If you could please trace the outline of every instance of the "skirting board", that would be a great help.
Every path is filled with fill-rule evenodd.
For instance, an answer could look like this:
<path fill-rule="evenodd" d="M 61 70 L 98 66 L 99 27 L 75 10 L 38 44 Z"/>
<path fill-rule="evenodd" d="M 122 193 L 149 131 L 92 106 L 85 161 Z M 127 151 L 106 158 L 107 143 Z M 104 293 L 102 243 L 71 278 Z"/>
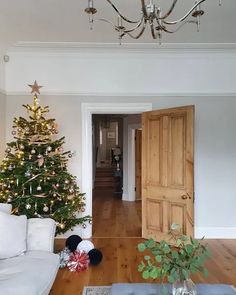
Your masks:
<path fill-rule="evenodd" d="M 129 193 L 123 193 L 122 196 L 122 200 L 125 201 L 129 201 L 128 194 Z"/>
<path fill-rule="evenodd" d="M 236 227 L 195 227 L 195 238 L 200 239 L 205 236 L 205 239 L 236 239 Z M 76 226 L 74 231 L 68 231 L 67 233 L 57 236 L 56 239 L 59 239 L 68 238 L 70 235 L 77 234 L 81 236 L 85 239 L 92 238 L 88 236 L 83 236 L 82 233 L 81 228 L 78 226 L 77 228 Z M 124 201 L 128 201 L 127 196 L 128 195 L 124 193 L 122 197 Z"/>
<path fill-rule="evenodd" d="M 199 238 L 205 237 L 205 239 L 235 239 L 236 237 L 236 227 L 195 227 L 195 238 Z"/>

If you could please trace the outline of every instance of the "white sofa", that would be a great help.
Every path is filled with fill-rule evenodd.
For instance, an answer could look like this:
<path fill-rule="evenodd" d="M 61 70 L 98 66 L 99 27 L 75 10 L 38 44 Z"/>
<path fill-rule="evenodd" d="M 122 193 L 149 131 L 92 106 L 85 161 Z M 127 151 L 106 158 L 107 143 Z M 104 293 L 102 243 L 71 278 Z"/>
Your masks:
<path fill-rule="evenodd" d="M 55 229 L 55 222 L 51 219 L 44 219 L 35 218 L 27 220 L 27 229 L 26 242 L 27 248 L 26 252 L 21 255 L 15 257 L 4 259 L 0 259 L 0 295 L 48 295 L 56 276 L 59 266 L 59 256 L 53 253 Z M 0 211 L 7 213 L 11 213 L 11 205 L 7 204 L 0 204 Z M 0 237 L 0 241 L 5 237 Z"/>

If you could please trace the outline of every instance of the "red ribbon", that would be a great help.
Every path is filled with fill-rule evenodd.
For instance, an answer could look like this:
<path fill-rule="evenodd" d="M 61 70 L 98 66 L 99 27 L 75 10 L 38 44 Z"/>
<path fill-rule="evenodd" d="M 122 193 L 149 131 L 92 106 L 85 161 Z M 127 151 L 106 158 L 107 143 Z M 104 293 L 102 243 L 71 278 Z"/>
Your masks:
<path fill-rule="evenodd" d="M 82 251 L 79 251 L 77 250 L 71 254 L 67 266 L 71 272 L 79 272 L 83 271 L 87 269 L 89 265 L 89 257 L 86 252 Z"/>

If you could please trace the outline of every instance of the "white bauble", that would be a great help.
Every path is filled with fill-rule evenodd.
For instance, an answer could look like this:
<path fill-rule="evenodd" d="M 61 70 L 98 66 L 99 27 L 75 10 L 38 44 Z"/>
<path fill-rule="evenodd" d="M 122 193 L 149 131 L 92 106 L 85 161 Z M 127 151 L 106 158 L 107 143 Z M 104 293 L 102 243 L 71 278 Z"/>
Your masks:
<path fill-rule="evenodd" d="M 87 240 L 84 240 L 80 242 L 77 247 L 77 250 L 83 251 L 87 253 L 91 250 L 95 248 L 93 243 L 91 241 Z"/>

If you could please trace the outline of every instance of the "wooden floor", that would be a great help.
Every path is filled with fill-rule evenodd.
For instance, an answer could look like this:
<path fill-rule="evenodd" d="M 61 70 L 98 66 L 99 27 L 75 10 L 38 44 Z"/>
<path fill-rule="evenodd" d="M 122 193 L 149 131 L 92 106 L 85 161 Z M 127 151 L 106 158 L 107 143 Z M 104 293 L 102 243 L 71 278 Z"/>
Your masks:
<path fill-rule="evenodd" d="M 102 285 L 111 285 L 112 283 L 133 282 L 144 282 L 137 270 L 137 266 L 142 257 L 136 249 L 136 245 L 141 241 L 141 238 L 94 238 L 93 241 L 96 247 L 100 249 L 103 252 L 104 258 L 101 264 L 95 267 L 89 267 L 89 269 L 81 273 L 73 273 L 66 269 L 59 270 L 57 277 L 50 293 L 50 295 L 77 295 L 82 294 L 83 286 Z M 195 282 L 222 283 L 236 285 L 236 240 L 209 240 L 208 243 L 212 252 L 212 258 L 208 261 L 207 266 L 209 272 L 209 276 L 207 279 L 202 277 L 201 275 L 198 275 L 193 278 Z M 58 250 L 63 248 L 65 244 L 65 240 L 56 240 L 56 249 Z"/>
<path fill-rule="evenodd" d="M 101 264 L 95 267 L 89 267 L 89 269 L 80 273 L 73 273 L 66 269 L 59 270 L 54 284 L 49 295 L 77 295 L 82 294 L 83 286 L 110 285 L 114 283 L 137 282 L 144 282 L 140 274 L 137 270 L 137 266 L 141 260 L 141 255 L 136 248 L 137 244 L 142 241 L 141 237 L 141 204 L 138 202 L 123 202 L 116 196 L 111 197 L 111 194 L 105 191 L 101 191 L 94 194 L 93 211 L 93 234 L 94 238 L 92 240 L 96 247 L 102 251 L 104 258 Z M 236 285 L 236 240 L 209 240 L 208 243 L 212 252 L 212 256 L 207 265 L 209 272 L 209 276 L 207 279 L 198 274 L 193 278 L 195 282 L 222 283 Z M 65 244 L 65 240 L 56 240 L 56 250 L 58 251 L 64 248 Z"/>
<path fill-rule="evenodd" d="M 107 190 L 95 189 L 93 195 L 93 237 L 141 237 L 141 201 L 130 202 L 126 201 L 122 201 L 119 195 L 114 194 L 113 190 Z"/>

